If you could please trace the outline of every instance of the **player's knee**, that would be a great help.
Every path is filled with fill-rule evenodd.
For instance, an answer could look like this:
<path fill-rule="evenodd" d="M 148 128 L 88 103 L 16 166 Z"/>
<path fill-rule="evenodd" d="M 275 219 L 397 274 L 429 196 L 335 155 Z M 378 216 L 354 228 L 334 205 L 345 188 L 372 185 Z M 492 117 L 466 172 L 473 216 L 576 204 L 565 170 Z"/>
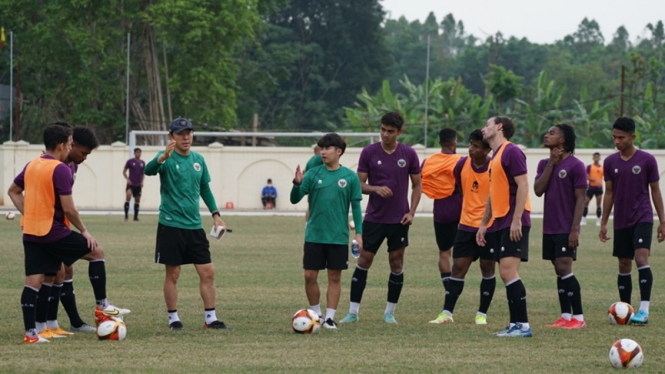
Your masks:
<path fill-rule="evenodd" d="M 495 275 L 495 265 L 494 261 L 486 261 L 480 260 L 480 265 L 481 273 L 483 277 L 490 277 Z"/>
<path fill-rule="evenodd" d="M 309 284 L 312 284 L 317 282 L 318 272 L 309 271 L 305 271 L 304 278 L 305 278 L 305 282 Z"/>

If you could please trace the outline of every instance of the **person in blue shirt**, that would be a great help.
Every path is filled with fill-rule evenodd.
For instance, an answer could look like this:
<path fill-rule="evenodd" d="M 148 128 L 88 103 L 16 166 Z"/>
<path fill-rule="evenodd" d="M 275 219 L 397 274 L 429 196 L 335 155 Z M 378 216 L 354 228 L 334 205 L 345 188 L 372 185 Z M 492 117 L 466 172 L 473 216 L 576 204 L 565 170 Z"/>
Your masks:
<path fill-rule="evenodd" d="M 277 196 L 277 192 L 275 188 L 272 184 L 272 180 L 268 178 L 267 184 L 262 191 L 261 198 L 264 210 L 267 209 L 274 209 L 276 204 L 275 204 Z"/>

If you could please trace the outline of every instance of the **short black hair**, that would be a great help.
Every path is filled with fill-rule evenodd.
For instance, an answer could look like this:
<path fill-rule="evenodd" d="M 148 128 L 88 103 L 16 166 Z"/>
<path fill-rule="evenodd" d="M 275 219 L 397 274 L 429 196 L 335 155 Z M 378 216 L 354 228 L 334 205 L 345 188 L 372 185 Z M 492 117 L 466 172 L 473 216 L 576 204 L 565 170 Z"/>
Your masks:
<path fill-rule="evenodd" d="M 559 128 L 562 132 L 564 136 L 564 149 L 566 153 L 574 154 L 575 149 L 576 135 L 572 126 L 567 124 L 556 124 L 555 127 Z"/>
<path fill-rule="evenodd" d="M 502 128 L 504 135 L 504 136 L 508 141 L 514 135 L 515 131 L 515 125 L 511 118 L 506 116 L 495 116 L 494 118 L 495 120 L 495 124 L 503 124 Z"/>
<path fill-rule="evenodd" d="M 71 127 L 66 127 L 55 123 L 53 123 L 46 126 L 44 130 L 43 137 L 44 145 L 47 150 L 52 151 L 56 149 L 59 144 L 67 143 L 69 141 L 69 137 L 72 135 L 72 131 Z"/>
<path fill-rule="evenodd" d="M 401 113 L 397 111 L 392 111 L 383 115 L 381 119 L 381 124 L 387 125 L 388 126 L 392 126 L 398 129 L 398 130 L 402 129 L 404 123 L 404 119 Z"/>
<path fill-rule="evenodd" d="M 480 129 L 475 129 L 477 130 L 472 131 L 469 136 L 469 142 L 476 141 L 481 141 L 484 149 L 490 149 L 490 147 L 489 143 L 485 140 L 484 140 L 482 132 Z"/>
<path fill-rule="evenodd" d="M 73 130 L 73 141 L 79 145 L 87 147 L 91 150 L 95 149 L 100 145 L 94 133 L 90 128 L 77 126 Z"/>
<path fill-rule="evenodd" d="M 268 178 L 270 179 L 267 179 L 267 183 L 272 183 L 272 179 Z"/>
<path fill-rule="evenodd" d="M 333 146 L 342 150 L 343 155 L 346 148 L 346 142 L 336 133 L 328 133 L 318 140 L 317 145 L 322 148 Z"/>
<path fill-rule="evenodd" d="M 136 147 L 133 151 L 134 153 L 138 151 L 141 152 L 143 151 L 141 149 L 137 147 L 137 149 Z"/>
<path fill-rule="evenodd" d="M 594 154 L 593 152 L 593 156 L 597 156 L 596 155 L 600 156 L 600 153 L 599 152 L 595 152 Z"/>
<path fill-rule="evenodd" d="M 444 128 L 440 130 L 439 135 L 439 141 L 441 146 L 450 146 L 456 141 L 457 137 L 457 131 L 451 128 Z"/>
<path fill-rule="evenodd" d="M 615 129 L 623 131 L 630 134 L 634 134 L 635 132 L 635 127 L 636 129 L 635 123 L 633 119 L 628 117 L 619 117 L 614 123 L 612 128 Z"/>

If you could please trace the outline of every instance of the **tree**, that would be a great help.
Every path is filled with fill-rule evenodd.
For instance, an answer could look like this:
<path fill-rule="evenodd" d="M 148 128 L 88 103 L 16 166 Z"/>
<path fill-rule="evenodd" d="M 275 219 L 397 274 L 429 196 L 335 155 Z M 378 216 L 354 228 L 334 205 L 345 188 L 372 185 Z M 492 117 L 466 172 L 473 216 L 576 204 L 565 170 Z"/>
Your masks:
<path fill-rule="evenodd" d="M 490 93 L 495 97 L 497 105 L 500 110 L 503 104 L 519 96 L 521 91 L 521 82 L 523 78 L 516 75 L 511 71 L 497 65 L 491 64 L 491 70 L 487 76 L 487 85 Z"/>

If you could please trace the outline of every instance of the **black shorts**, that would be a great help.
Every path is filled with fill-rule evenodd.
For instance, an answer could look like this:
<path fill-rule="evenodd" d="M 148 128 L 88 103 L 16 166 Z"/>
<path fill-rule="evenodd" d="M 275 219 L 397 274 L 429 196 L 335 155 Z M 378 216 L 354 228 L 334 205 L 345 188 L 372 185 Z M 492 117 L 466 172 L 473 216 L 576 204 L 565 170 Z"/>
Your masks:
<path fill-rule="evenodd" d="M 400 224 L 386 224 L 363 221 L 363 232 L 362 236 L 363 242 L 363 250 L 376 254 L 384 240 L 387 239 L 388 248 L 388 252 L 394 251 L 409 245 L 408 238 L 409 226 Z"/>
<path fill-rule="evenodd" d="M 577 248 L 569 248 L 568 244 L 569 242 L 569 234 L 542 234 L 542 256 L 543 260 L 555 260 L 556 258 L 569 257 L 576 261 Z"/>
<path fill-rule="evenodd" d="M 453 245 L 456 241 L 456 237 L 458 230 L 459 221 L 450 222 L 446 223 L 439 223 L 434 220 L 434 227 L 436 240 L 439 251 L 445 251 L 450 250 Z"/>
<path fill-rule="evenodd" d="M 476 232 L 471 232 L 460 230 L 458 230 L 455 239 L 452 256 L 454 260 L 455 258 L 472 257 L 474 262 L 479 258 L 493 260 L 494 258 L 493 252 L 494 250 L 494 233 L 486 233 L 485 237 L 487 244 L 483 247 L 478 246 L 476 239 Z"/>
<path fill-rule="evenodd" d="M 141 196 L 142 188 L 141 186 L 135 186 L 128 184 L 127 183 L 126 190 L 126 191 L 131 189 L 133 198 L 134 197 L 138 197 Z"/>
<path fill-rule="evenodd" d="M 614 257 L 634 259 L 636 249 L 645 248 L 649 250 L 652 242 L 653 227 L 653 223 L 639 223 L 633 227 L 616 230 L 614 230 L 613 255 Z"/>
<path fill-rule="evenodd" d="M 528 260 L 529 237 L 530 227 L 526 226 L 522 226 L 522 238 L 517 243 L 510 240 L 510 227 L 503 228 L 495 232 L 495 240 L 496 246 L 494 252 L 494 260 L 499 262 L 501 258 L 508 257 L 520 257 L 522 262 L 527 262 Z"/>
<path fill-rule="evenodd" d="M 209 249 L 209 243 L 204 230 L 200 229 L 189 230 L 166 226 L 158 223 L 155 256 L 155 263 L 176 266 L 187 264 L 206 264 L 211 263 L 211 257 Z"/>
<path fill-rule="evenodd" d="M 60 270 L 62 262 L 69 267 L 80 258 L 91 252 L 86 239 L 82 235 L 77 232 L 72 231 L 69 235 L 64 238 L 54 242 L 48 243 L 39 243 L 27 241 L 23 241 L 25 260 L 25 275 L 47 274 L 52 275 L 56 274 Z"/>
<path fill-rule="evenodd" d="M 306 270 L 340 269 L 343 270 L 348 269 L 348 245 L 329 244 L 306 242 L 304 244 L 303 267 Z"/>
<path fill-rule="evenodd" d="M 591 198 L 597 195 L 600 196 L 604 195 L 603 194 L 603 190 L 602 188 L 600 189 L 587 189 L 586 194 L 587 197 Z"/>

